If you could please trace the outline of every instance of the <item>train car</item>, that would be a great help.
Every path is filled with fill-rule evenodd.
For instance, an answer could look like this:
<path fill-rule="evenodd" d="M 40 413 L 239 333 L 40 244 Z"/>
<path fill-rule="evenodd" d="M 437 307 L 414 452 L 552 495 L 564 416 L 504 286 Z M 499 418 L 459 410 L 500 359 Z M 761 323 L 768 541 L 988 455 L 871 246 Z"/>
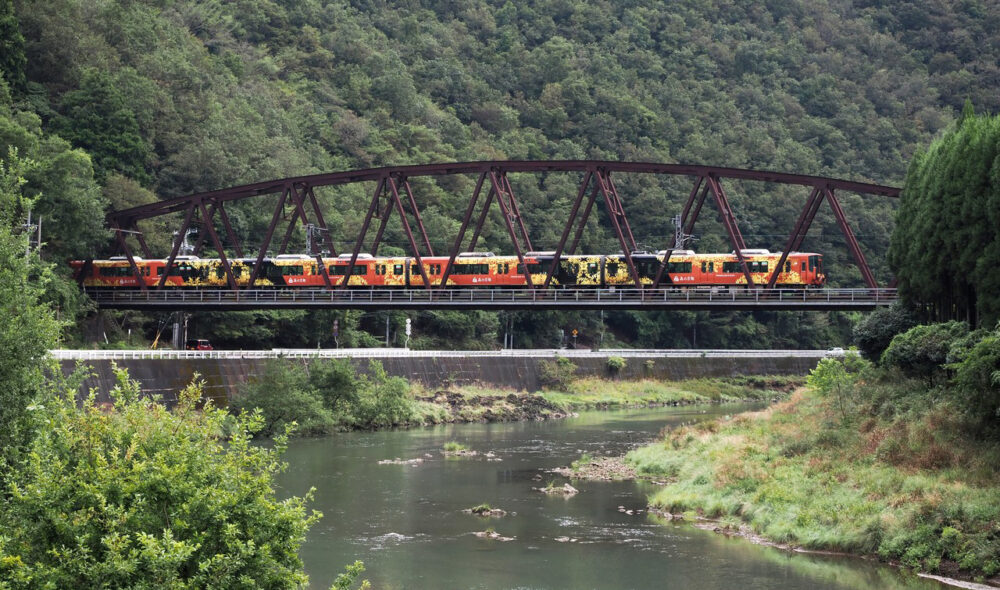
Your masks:
<path fill-rule="evenodd" d="M 351 255 L 347 254 L 319 261 L 305 255 L 292 254 L 264 258 L 254 286 L 258 288 L 314 288 L 326 286 L 322 267 L 327 270 L 332 285 L 365 288 L 400 287 L 424 288 L 425 282 L 414 257 L 374 257 L 369 254 L 359 254 L 348 278 L 347 273 Z M 491 252 L 464 252 L 456 257 L 447 281 L 447 287 L 462 288 L 526 287 L 525 274 L 529 274 L 533 285 L 543 285 L 551 266 L 555 252 L 527 252 L 523 266 L 515 256 L 497 256 Z M 697 254 L 690 250 L 674 250 L 660 284 L 681 288 L 720 287 L 737 288 L 748 284 L 736 252 L 725 254 Z M 765 250 L 747 249 L 741 251 L 755 285 L 765 285 L 777 271 L 776 287 L 807 288 L 824 286 L 826 280 L 820 253 L 789 253 L 782 269 L 776 269 L 781 255 Z M 598 287 L 634 287 L 635 283 L 624 255 L 563 255 L 550 282 L 551 287 L 563 288 Z M 229 288 L 229 280 L 221 260 L 179 255 L 163 283 L 172 288 Z M 139 289 L 141 284 L 124 256 L 95 261 L 85 269 L 82 261 L 70 262 L 76 274 L 86 271 L 81 284 L 89 288 Z M 652 285 L 667 251 L 655 253 L 635 252 L 632 256 L 641 285 Z M 137 257 L 135 261 L 143 282 L 148 287 L 158 286 L 166 265 L 166 259 L 145 260 Z M 420 260 L 431 286 L 440 287 L 449 257 L 425 257 Z M 229 260 L 237 287 L 248 287 L 255 260 L 250 257 Z"/>

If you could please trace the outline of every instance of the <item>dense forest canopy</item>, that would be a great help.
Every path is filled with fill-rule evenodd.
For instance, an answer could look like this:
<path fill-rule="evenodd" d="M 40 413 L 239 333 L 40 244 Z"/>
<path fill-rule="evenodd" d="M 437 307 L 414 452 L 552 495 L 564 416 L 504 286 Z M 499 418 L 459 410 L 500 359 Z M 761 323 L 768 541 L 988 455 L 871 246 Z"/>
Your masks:
<path fill-rule="evenodd" d="M 26 190 L 42 195 L 39 205 L 58 222 L 98 233 L 100 211 L 271 178 L 371 166 L 484 159 L 593 158 L 697 163 L 778 170 L 900 184 L 912 153 L 955 119 L 965 99 L 992 113 L 999 105 L 1000 6 L 969 0 L 904 1 L 658 2 L 642 0 L 627 2 L 387 2 L 303 0 L 146 0 L 0 0 L 0 67 L 5 79 L 0 126 L 3 141 L 53 169 L 29 179 Z M 645 345 L 690 345 L 693 326 L 718 324 L 705 337 L 745 339 L 760 345 L 820 345 L 848 323 L 836 315 L 717 315 L 616 314 L 614 336 Z M 733 182 L 728 189 L 749 247 L 781 247 L 807 195 L 799 188 Z M 673 231 L 669 224 L 690 187 L 686 182 L 622 175 L 617 181 L 640 243 L 662 249 Z M 511 177 L 535 245 L 552 247 L 579 179 L 568 175 Z M 449 247 L 474 178 L 414 181 L 426 224 L 438 250 Z M 895 205 L 887 199 L 844 194 L 841 200 L 880 281 L 890 278 L 885 258 Z M 833 286 L 861 284 L 831 213 L 825 206 L 802 248 L 824 253 Z M 205 318 L 234 343 L 257 343 L 244 332 L 250 324 L 289 345 L 303 344 L 303 314 L 254 314 L 229 324 Z M 348 240 L 365 212 L 366 187 L 319 191 L 337 240 Z M 45 256 L 60 261 L 100 249 L 108 236 L 62 231 L 54 225 Z M 259 243 L 268 207 L 255 202 L 230 211 L 237 232 L 248 246 Z M 709 214 L 700 219 L 694 248 L 703 251 L 729 250 L 721 225 Z M 488 345 L 507 320 L 492 314 L 469 314 L 474 343 Z M 581 247 L 592 252 L 618 249 L 607 224 L 594 219 Z M 492 220 L 480 245 L 499 252 L 510 251 L 501 222 Z M 598 319 L 580 314 L 556 315 L 557 325 L 588 326 L 588 342 L 600 331 Z M 154 250 L 165 256 L 171 228 L 146 226 Z M 532 338 L 531 320 L 514 316 L 527 343 L 546 343 L 554 337 Z M 400 248 L 404 242 L 399 224 L 390 223 L 386 244 Z M 446 324 L 432 313 L 417 323 Z M 353 325 L 382 322 L 380 317 L 357 319 Z"/>
<path fill-rule="evenodd" d="M 899 213 L 899 225 L 892 237 L 889 260 L 898 276 L 902 295 L 913 306 L 923 308 L 927 316 L 936 320 L 963 319 L 988 328 L 995 325 L 1000 318 L 1000 217 L 1000 116 L 975 116 L 970 103 L 966 108 L 960 121 L 951 129 L 914 157 L 907 175 L 905 193 Z"/>

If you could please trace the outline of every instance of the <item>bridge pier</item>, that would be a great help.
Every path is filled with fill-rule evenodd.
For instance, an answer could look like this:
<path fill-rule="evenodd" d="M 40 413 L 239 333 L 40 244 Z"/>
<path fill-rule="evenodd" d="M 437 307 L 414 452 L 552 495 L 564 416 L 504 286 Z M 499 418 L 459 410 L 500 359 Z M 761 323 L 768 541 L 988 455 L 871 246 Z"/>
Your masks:
<path fill-rule="evenodd" d="M 172 335 L 172 347 L 176 350 L 184 350 L 186 341 L 187 326 L 189 314 L 184 312 L 176 312 L 174 315 L 174 321 Z"/>

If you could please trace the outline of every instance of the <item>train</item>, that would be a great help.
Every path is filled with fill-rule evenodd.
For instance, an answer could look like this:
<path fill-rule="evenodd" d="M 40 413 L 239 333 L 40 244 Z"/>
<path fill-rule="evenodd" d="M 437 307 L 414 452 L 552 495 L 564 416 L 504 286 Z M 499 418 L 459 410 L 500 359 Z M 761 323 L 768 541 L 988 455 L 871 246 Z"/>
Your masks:
<path fill-rule="evenodd" d="M 326 268 L 331 285 L 355 288 L 422 288 L 426 286 L 424 275 L 433 287 L 441 287 L 449 260 L 447 256 L 422 256 L 423 274 L 415 257 L 358 255 L 348 277 L 351 254 L 317 259 L 304 254 L 284 254 L 264 258 L 253 288 L 323 288 L 326 284 L 320 263 Z M 456 257 L 444 285 L 449 288 L 527 288 L 526 273 L 535 287 L 545 283 L 555 252 L 527 252 L 523 266 L 516 256 L 497 255 L 492 252 L 462 252 Z M 747 280 L 735 251 L 730 253 L 698 254 L 691 250 L 673 250 L 659 285 L 674 288 L 746 288 Z M 820 288 L 826 283 L 821 254 L 792 252 L 779 270 L 780 254 L 763 249 L 743 249 L 742 253 L 755 286 L 767 284 L 774 272 L 778 274 L 775 286 L 781 288 Z M 625 257 L 620 254 L 563 255 L 550 283 L 554 288 L 585 288 L 636 287 Z M 174 289 L 197 288 L 230 288 L 227 274 L 221 259 L 178 255 L 163 286 Z M 141 285 L 128 260 L 122 256 L 88 263 L 77 260 L 70 263 L 78 280 L 86 288 L 139 289 Z M 631 254 L 641 285 L 652 285 L 667 252 L 637 252 Z M 135 258 L 135 262 L 147 287 L 156 287 L 160 282 L 168 260 Z M 248 287 L 256 258 L 229 259 L 235 281 L 240 288 Z"/>

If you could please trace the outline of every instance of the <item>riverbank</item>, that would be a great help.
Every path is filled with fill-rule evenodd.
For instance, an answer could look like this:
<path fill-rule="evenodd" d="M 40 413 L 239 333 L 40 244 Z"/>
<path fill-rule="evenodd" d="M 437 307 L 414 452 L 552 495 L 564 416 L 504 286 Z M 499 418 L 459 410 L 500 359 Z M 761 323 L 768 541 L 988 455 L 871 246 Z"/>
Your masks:
<path fill-rule="evenodd" d="M 885 388 L 921 387 L 918 383 L 859 383 L 850 396 L 825 396 L 810 389 L 799 389 L 790 398 L 763 411 L 682 427 L 669 433 L 664 440 L 629 452 L 627 459 L 640 474 L 667 479 L 668 485 L 649 496 L 650 507 L 691 520 L 712 519 L 720 531 L 789 547 L 867 555 L 923 572 L 1000 584 L 1000 479 L 996 467 L 1000 452 L 996 444 L 969 439 L 948 403 L 926 397 L 927 405 L 900 407 L 904 394 L 895 393 L 896 409 L 873 411 L 869 398 L 886 397 Z"/>
<path fill-rule="evenodd" d="M 743 377 L 689 380 L 676 382 L 651 379 L 623 381 L 590 377 L 572 380 L 563 392 L 554 390 L 530 393 L 480 386 L 465 386 L 429 391 L 419 386 L 412 386 L 413 412 L 411 418 L 397 426 L 479 422 L 502 422 L 564 418 L 576 412 L 592 409 L 612 409 L 755 401 L 779 400 L 805 381 L 802 377 L 777 376 Z"/>

